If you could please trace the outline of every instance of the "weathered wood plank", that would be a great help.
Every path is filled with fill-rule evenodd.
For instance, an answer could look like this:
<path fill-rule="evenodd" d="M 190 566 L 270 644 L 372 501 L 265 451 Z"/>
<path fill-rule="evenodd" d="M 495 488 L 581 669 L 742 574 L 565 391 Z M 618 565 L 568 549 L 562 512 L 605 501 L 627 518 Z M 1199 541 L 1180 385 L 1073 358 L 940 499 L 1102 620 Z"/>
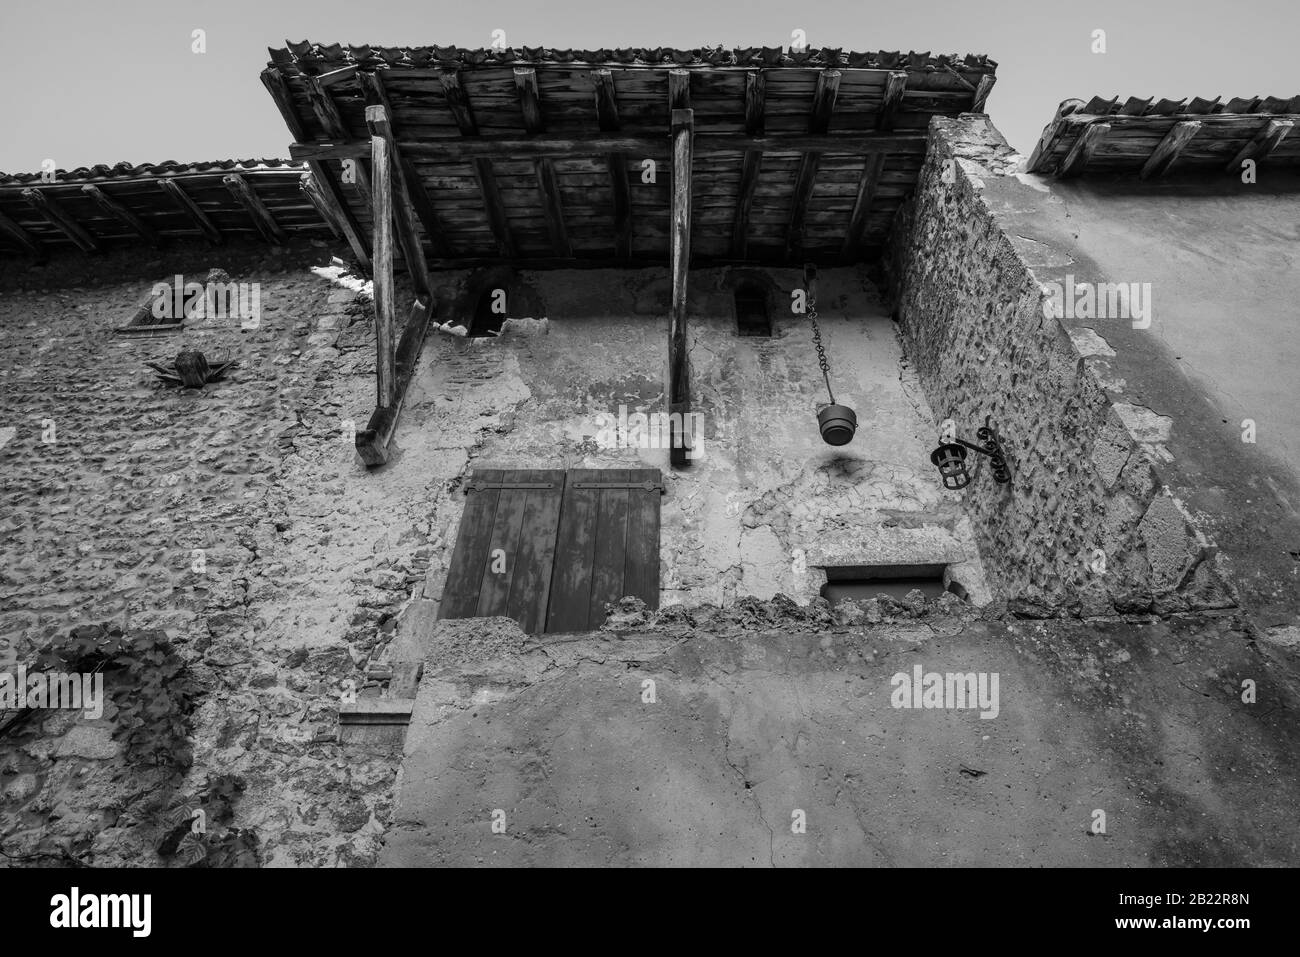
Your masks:
<path fill-rule="evenodd" d="M 512 581 L 519 566 L 518 557 L 529 489 L 501 489 L 488 546 L 488 560 L 484 565 L 476 613 L 477 617 L 507 616 Z M 530 472 L 516 471 L 506 472 L 509 481 L 532 481 Z"/>
<path fill-rule="evenodd" d="M 676 468 L 688 464 L 685 436 L 681 424 L 691 407 L 689 365 L 686 327 L 688 283 L 690 259 L 693 146 L 692 139 L 694 125 L 693 110 L 677 110 L 672 112 L 673 162 L 673 188 L 671 212 L 671 251 L 672 289 L 669 357 L 669 411 L 680 415 L 673 427 L 670 461 Z"/>
<path fill-rule="evenodd" d="M 1156 148 L 1139 173 L 1139 178 L 1144 179 L 1164 175 L 1176 160 L 1179 154 L 1202 126 L 1201 121 L 1183 121 L 1175 124 Z"/>
<path fill-rule="evenodd" d="M 1085 127 L 1058 168 L 1056 175 L 1060 178 L 1065 178 L 1082 173 L 1101 142 L 1110 132 L 1111 126 L 1106 123 L 1094 123 Z"/>
<path fill-rule="evenodd" d="M 472 489 L 468 492 L 444 586 L 438 615 L 439 619 L 456 619 L 476 616 L 484 572 L 490 565 L 490 545 L 497 507 L 502 489 Z M 504 473 L 501 469 L 475 469 L 471 475 L 471 488 L 475 482 L 493 483 L 502 481 Z"/>
<path fill-rule="evenodd" d="M 631 496 L 649 494 L 628 489 L 600 489 L 595 538 L 592 582 L 587 615 L 589 628 L 596 629 L 603 624 L 606 616 L 605 604 L 617 601 L 624 593 L 629 507 Z M 631 482 L 634 471 L 625 469 L 608 469 L 601 472 L 598 481 L 619 482 Z"/>
<path fill-rule="evenodd" d="M 600 489 L 577 489 L 576 482 L 597 482 L 602 473 L 600 469 L 571 469 L 567 474 L 554 559 L 554 568 L 545 630 L 550 633 L 581 631 L 588 629 L 591 588 Z"/>
<path fill-rule="evenodd" d="M 168 195 L 179 209 L 187 215 L 209 242 L 215 245 L 223 245 L 224 239 L 219 230 L 188 195 L 179 183 L 169 179 L 159 179 L 157 182 L 161 190 Z"/>
<path fill-rule="evenodd" d="M 20 192 L 32 208 L 58 229 L 81 250 L 88 253 L 100 253 L 99 244 L 58 201 L 35 188 L 26 188 Z"/>
<path fill-rule="evenodd" d="M 80 188 L 83 193 L 94 201 L 99 208 L 131 229 L 138 237 L 156 247 L 161 244 L 161 239 L 157 232 L 130 209 L 107 194 L 94 184 L 85 184 Z"/>
<path fill-rule="evenodd" d="M 544 631 L 546 624 L 566 474 L 564 470 L 530 470 L 521 474 L 521 481 L 541 483 L 551 482 L 553 489 L 529 489 L 508 603 L 505 614 L 516 621 L 526 633 L 532 634 Z"/>
<path fill-rule="evenodd" d="M 643 599 L 648 609 L 658 609 L 660 597 L 660 525 L 661 497 L 659 492 L 633 491 L 629 503 L 623 576 L 623 594 Z M 659 469 L 631 470 L 632 482 L 649 481 L 656 485 L 662 483 L 662 475 Z"/>
<path fill-rule="evenodd" d="M 248 213 L 258 231 L 265 240 L 276 245 L 283 245 L 288 237 L 245 178 L 238 174 L 226 174 L 222 179 L 223 183 Z"/>

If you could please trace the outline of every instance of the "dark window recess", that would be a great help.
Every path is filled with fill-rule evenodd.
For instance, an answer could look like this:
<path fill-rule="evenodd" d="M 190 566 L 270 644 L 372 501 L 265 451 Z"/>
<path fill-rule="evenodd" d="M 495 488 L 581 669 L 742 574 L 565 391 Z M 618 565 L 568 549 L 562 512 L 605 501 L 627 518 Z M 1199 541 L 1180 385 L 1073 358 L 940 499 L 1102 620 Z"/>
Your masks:
<path fill-rule="evenodd" d="M 757 337 L 770 337 L 772 333 L 771 321 L 768 311 L 767 297 L 763 289 L 756 283 L 744 282 L 738 286 L 735 295 L 735 306 L 737 322 L 737 331 L 740 336 Z"/>
<path fill-rule="evenodd" d="M 901 599 L 914 590 L 919 590 L 928 597 L 934 598 L 949 590 L 964 600 L 967 594 L 960 584 L 953 581 L 946 590 L 943 583 L 943 574 L 946 566 L 942 564 L 919 564 L 915 565 L 858 566 L 826 567 L 827 583 L 822 590 L 822 595 L 833 605 L 842 600 L 865 600 L 884 595 Z"/>
<path fill-rule="evenodd" d="M 494 293 L 497 287 L 492 287 L 484 290 L 479 296 L 472 321 L 467 333 L 468 337 L 480 338 L 497 336 L 501 334 L 506 315 L 493 311 Z"/>
<path fill-rule="evenodd" d="M 642 599 L 651 609 L 658 607 L 661 473 L 658 469 L 614 470 L 510 470 L 476 469 L 467 485 L 467 501 L 440 606 L 440 619 L 499 616 L 515 619 L 526 633 L 586 631 L 598 628 L 605 620 L 605 604 L 629 595 Z"/>
<path fill-rule="evenodd" d="M 114 330 L 117 335 L 144 336 L 174 331 L 183 328 L 185 319 L 184 310 L 185 296 L 176 294 L 175 286 L 168 284 L 168 291 L 164 294 L 169 302 L 163 318 L 155 317 L 154 312 L 156 298 L 151 292 L 141 303 L 128 321 Z"/>

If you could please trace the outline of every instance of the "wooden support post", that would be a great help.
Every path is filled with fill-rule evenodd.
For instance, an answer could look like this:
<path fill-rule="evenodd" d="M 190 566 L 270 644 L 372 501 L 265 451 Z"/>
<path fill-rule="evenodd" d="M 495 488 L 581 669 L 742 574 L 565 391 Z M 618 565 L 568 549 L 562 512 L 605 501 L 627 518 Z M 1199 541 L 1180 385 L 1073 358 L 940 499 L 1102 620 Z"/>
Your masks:
<path fill-rule="evenodd" d="M 43 261 L 46 257 L 46 250 L 40 241 L 7 215 L 0 213 L 0 230 L 20 245 L 39 261 Z"/>
<path fill-rule="evenodd" d="M 323 156 L 306 158 L 320 200 L 329 208 L 331 220 L 343 234 L 362 268 L 368 271 L 371 267 L 370 250 L 363 231 L 344 197 L 333 170 L 326 162 L 347 157 L 329 158 Z M 261 75 L 262 82 L 271 96 L 297 144 L 307 139 L 305 128 L 297 115 L 287 83 L 277 68 L 267 68 Z"/>
<path fill-rule="evenodd" d="M 545 129 L 541 108 L 535 69 L 531 67 L 514 67 L 516 91 L 519 99 L 525 130 L 530 134 L 542 133 Z"/>
<path fill-rule="evenodd" d="M 179 183 L 170 179 L 160 179 L 156 181 L 160 188 L 172 199 L 176 206 L 188 216 L 200 232 L 204 236 L 214 245 L 222 245 L 224 241 L 222 235 L 216 226 L 187 194 Z"/>
<path fill-rule="evenodd" d="M 287 239 L 285 232 L 278 224 L 264 204 L 244 177 L 238 174 L 228 174 L 223 177 L 223 183 L 247 211 L 255 226 L 266 241 L 276 245 L 283 245 Z"/>
<path fill-rule="evenodd" d="M 418 296 L 425 296 L 429 294 L 431 286 L 427 262 L 417 229 L 410 213 L 410 203 L 405 181 L 401 175 L 393 132 L 386 107 L 382 105 L 367 106 L 365 114 L 367 126 L 373 138 L 381 138 L 386 142 L 385 158 L 394 168 L 389 170 L 391 216 L 396 227 L 397 239 L 401 246 L 407 269 Z M 377 224 L 379 212 L 375 209 L 375 220 Z M 372 174 L 375 157 L 372 152 Z"/>
<path fill-rule="evenodd" d="M 388 461 L 390 444 L 394 434 L 404 399 L 425 341 L 433 312 L 431 300 L 417 300 L 410 313 L 398 343 L 395 364 L 395 397 L 392 405 L 376 407 L 365 429 L 356 433 L 355 444 L 358 455 L 367 466 L 381 465 Z"/>
<path fill-rule="evenodd" d="M 534 161 L 539 191 L 542 197 L 544 210 L 552 245 L 555 255 L 564 258 L 572 258 L 573 252 L 564 220 L 562 197 L 552 161 L 545 158 L 539 158 Z"/>
<path fill-rule="evenodd" d="M 1251 159 L 1260 162 L 1267 158 L 1294 128 L 1294 121 L 1273 119 L 1267 122 L 1247 144 L 1243 146 L 1227 165 L 1225 171 L 1231 173 L 1240 173 L 1244 160 Z"/>
<path fill-rule="evenodd" d="M 842 257 L 846 262 L 852 260 L 857 252 L 874 199 L 886 158 L 886 154 L 873 154 L 866 157 L 865 167 L 859 181 L 857 193 L 849 224 L 842 249 Z"/>
<path fill-rule="evenodd" d="M 444 257 L 450 253 L 439 224 L 434 206 L 418 170 L 397 143 L 395 128 L 389 137 L 391 154 L 399 173 L 399 180 L 407 202 L 414 211 L 424 229 L 425 234 L 435 257 Z M 383 106 L 390 121 L 394 114 L 382 78 L 382 72 L 360 72 L 356 75 L 368 106 Z"/>
<path fill-rule="evenodd" d="M 78 247 L 88 253 L 96 253 L 100 251 L 98 243 L 56 200 L 33 188 L 22 189 L 22 195 L 35 210 L 62 232 Z"/>
<path fill-rule="evenodd" d="M 995 75 L 987 74 L 981 77 L 978 83 L 969 112 L 974 113 L 984 113 L 987 100 L 996 80 Z"/>
<path fill-rule="evenodd" d="M 908 76 L 907 72 L 895 71 L 888 74 L 883 95 L 881 107 L 876 119 L 876 130 L 888 131 L 893 129 L 896 116 L 901 105 L 905 93 Z"/>
<path fill-rule="evenodd" d="M 1157 146 L 1139 173 L 1141 180 L 1164 175 L 1170 168 L 1186 145 L 1195 135 L 1202 125 L 1200 121 L 1182 121 L 1175 124 Z"/>
<path fill-rule="evenodd" d="M 131 210 L 108 195 L 94 184 L 84 184 L 81 188 L 82 192 L 96 203 L 101 210 L 117 219 L 133 231 L 140 238 L 156 247 L 160 245 L 161 240 L 156 231 Z"/>
<path fill-rule="evenodd" d="M 393 253 L 393 205 L 390 145 L 385 137 L 376 133 L 372 137 L 372 195 L 374 250 L 373 296 L 375 309 L 377 404 L 381 409 L 391 407 L 395 401 L 395 343 Z"/>
<path fill-rule="evenodd" d="M 671 253 L 672 287 L 669 359 L 669 408 L 672 433 L 670 460 L 674 467 L 684 466 L 689 460 L 685 427 L 691 406 L 687 334 L 686 335 L 687 299 L 690 253 L 693 145 L 693 110 L 672 111 L 673 171 L 671 221 Z"/>
<path fill-rule="evenodd" d="M 1083 129 L 1056 172 L 1059 179 L 1081 174 L 1100 143 L 1110 131 L 1111 125 L 1104 123 L 1093 123 Z"/>

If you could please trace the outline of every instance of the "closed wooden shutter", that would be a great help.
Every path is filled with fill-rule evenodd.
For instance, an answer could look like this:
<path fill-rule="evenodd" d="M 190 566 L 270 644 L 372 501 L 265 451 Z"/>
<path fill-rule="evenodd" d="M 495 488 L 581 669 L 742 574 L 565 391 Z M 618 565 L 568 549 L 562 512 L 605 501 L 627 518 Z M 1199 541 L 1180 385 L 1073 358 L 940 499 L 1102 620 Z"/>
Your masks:
<path fill-rule="evenodd" d="M 440 608 L 440 618 L 503 616 L 516 620 L 529 633 L 591 630 L 604 622 L 604 605 L 627 595 L 639 597 L 651 608 L 658 608 L 661 471 L 657 469 L 605 470 L 509 470 L 477 469 L 467 485 L 468 498 Z"/>

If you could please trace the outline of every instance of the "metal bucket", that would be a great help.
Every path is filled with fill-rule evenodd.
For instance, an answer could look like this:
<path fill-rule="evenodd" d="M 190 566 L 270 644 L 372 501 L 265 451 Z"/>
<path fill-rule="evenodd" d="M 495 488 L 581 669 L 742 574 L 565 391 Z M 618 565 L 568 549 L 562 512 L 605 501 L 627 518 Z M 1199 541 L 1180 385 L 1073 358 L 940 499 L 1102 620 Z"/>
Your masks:
<path fill-rule="evenodd" d="M 849 444 L 857 428 L 856 414 L 849 407 L 841 405 L 828 405 L 817 413 L 822 438 L 828 445 L 839 446 Z"/>

